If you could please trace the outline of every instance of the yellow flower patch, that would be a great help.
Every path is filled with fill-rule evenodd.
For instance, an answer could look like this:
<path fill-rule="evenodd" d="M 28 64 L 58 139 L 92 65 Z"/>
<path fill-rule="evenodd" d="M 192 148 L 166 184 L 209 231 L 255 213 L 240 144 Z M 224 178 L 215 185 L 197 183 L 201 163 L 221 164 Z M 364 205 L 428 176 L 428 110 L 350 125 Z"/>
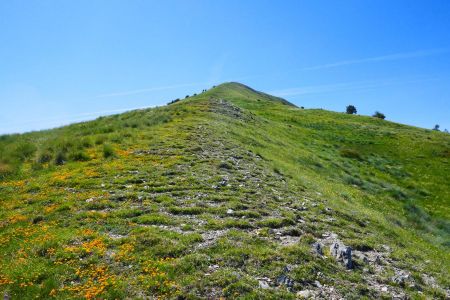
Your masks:
<path fill-rule="evenodd" d="M 80 283 L 76 283 L 71 286 L 64 287 L 60 289 L 61 292 L 66 291 L 73 292 L 82 297 L 86 299 L 94 299 L 98 298 L 102 294 L 110 287 L 116 285 L 117 277 L 114 275 L 108 273 L 108 267 L 104 265 L 91 265 L 85 269 L 79 268 L 76 270 L 76 274 L 80 280 Z M 52 291 L 53 295 L 55 295 L 57 291 Z"/>
<path fill-rule="evenodd" d="M 128 259 L 126 258 L 130 258 L 130 253 L 134 251 L 135 247 L 133 244 L 131 244 L 127 243 L 122 245 L 119 247 L 119 251 L 114 257 L 116 261 L 122 261 Z"/>

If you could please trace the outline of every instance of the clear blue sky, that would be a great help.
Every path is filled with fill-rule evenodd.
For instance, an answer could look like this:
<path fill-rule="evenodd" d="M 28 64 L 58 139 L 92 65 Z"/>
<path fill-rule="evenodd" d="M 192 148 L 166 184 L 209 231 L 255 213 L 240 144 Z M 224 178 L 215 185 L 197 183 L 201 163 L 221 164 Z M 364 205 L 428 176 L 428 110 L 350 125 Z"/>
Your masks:
<path fill-rule="evenodd" d="M 224 81 L 239 81 L 256 89 L 282 96 L 300 106 L 344 111 L 347 104 L 354 104 L 360 114 L 371 114 L 376 110 L 384 112 L 389 120 L 429 128 L 437 124 L 450 130 L 450 1 L 411 0 L 307 1 L 161 1 L 61 1 L 0 1 L 0 134 L 48 128 L 130 109 L 164 104 L 175 98 L 190 94 Z"/>

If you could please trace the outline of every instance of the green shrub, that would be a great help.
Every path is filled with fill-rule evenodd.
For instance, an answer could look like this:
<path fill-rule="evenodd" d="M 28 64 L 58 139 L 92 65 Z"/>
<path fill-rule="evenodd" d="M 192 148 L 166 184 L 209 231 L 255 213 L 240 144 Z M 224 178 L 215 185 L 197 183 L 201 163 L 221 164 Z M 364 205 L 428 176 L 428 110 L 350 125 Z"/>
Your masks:
<path fill-rule="evenodd" d="M 95 140 L 95 143 L 96 145 L 100 145 L 104 143 L 106 139 L 105 136 L 97 136 Z"/>
<path fill-rule="evenodd" d="M 349 184 L 350 185 L 362 186 L 364 183 L 361 179 L 353 176 L 348 175 L 344 175 L 343 179 L 345 183 Z"/>
<path fill-rule="evenodd" d="M 387 117 L 382 113 L 377 111 L 371 116 L 373 117 L 381 119 L 385 119 Z"/>
<path fill-rule="evenodd" d="M 362 157 L 361 155 L 357 150 L 348 148 L 345 148 L 340 150 L 340 155 L 343 157 L 360 160 L 362 159 Z"/>
<path fill-rule="evenodd" d="M 37 149 L 35 145 L 31 143 L 27 142 L 22 142 L 17 145 L 14 150 L 14 155 L 18 160 L 23 161 L 29 158 L 34 154 Z"/>
<path fill-rule="evenodd" d="M 37 162 L 41 164 L 50 162 L 51 161 L 53 157 L 53 153 L 51 151 L 47 150 L 46 150 L 39 153 L 37 158 Z"/>
<path fill-rule="evenodd" d="M 2 178 L 6 176 L 11 174 L 13 172 L 14 168 L 9 164 L 0 161 L 0 178 Z"/>
<path fill-rule="evenodd" d="M 224 169 L 230 170 L 233 169 L 232 165 L 230 163 L 223 161 L 225 162 L 221 162 L 219 165 L 219 168 Z"/>
<path fill-rule="evenodd" d="M 349 114 L 356 114 L 357 112 L 357 110 L 355 106 L 353 105 L 348 105 L 346 108 L 346 113 Z"/>
<path fill-rule="evenodd" d="M 389 189 L 388 192 L 390 196 L 397 200 L 403 200 L 407 198 L 407 196 L 403 191 L 396 187 L 393 187 Z"/>
<path fill-rule="evenodd" d="M 54 162 L 57 165 L 63 165 L 67 160 L 67 158 L 65 152 L 61 151 L 60 151 L 56 154 Z"/>
<path fill-rule="evenodd" d="M 258 222 L 259 227 L 260 226 L 272 228 L 280 228 L 286 226 L 296 224 L 294 223 L 296 222 L 289 218 L 269 218 Z"/>
<path fill-rule="evenodd" d="M 40 163 L 36 161 L 33 161 L 31 165 L 31 169 L 35 171 L 41 170 L 43 169 L 43 165 Z"/>
<path fill-rule="evenodd" d="M 136 218 L 136 222 L 140 224 L 155 225 L 168 225 L 172 224 L 172 219 L 167 216 L 163 215 L 154 214 L 150 215 L 143 215 L 139 217 Z"/>
<path fill-rule="evenodd" d="M 69 159 L 73 161 L 86 161 L 90 159 L 90 158 L 85 152 L 81 150 L 76 150 L 78 151 L 74 151 L 69 154 Z"/>
<path fill-rule="evenodd" d="M 89 138 L 86 138 L 82 139 L 82 140 L 80 144 L 83 148 L 88 148 L 92 146 L 92 140 Z"/>
<path fill-rule="evenodd" d="M 115 215 L 120 218 L 130 218 L 140 216 L 143 212 L 142 210 L 138 209 L 122 209 L 115 212 Z"/>
<path fill-rule="evenodd" d="M 103 147 L 103 154 L 104 158 L 108 158 L 113 157 L 115 156 L 115 152 L 112 146 L 108 144 L 104 144 Z"/>

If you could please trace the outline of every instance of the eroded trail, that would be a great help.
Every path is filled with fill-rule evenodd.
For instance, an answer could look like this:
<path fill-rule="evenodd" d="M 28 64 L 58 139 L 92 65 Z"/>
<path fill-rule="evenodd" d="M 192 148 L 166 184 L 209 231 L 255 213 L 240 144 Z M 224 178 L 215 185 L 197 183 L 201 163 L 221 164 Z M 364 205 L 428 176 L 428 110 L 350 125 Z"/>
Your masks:
<path fill-rule="evenodd" d="M 376 200 L 361 202 L 358 197 L 369 196 L 361 186 L 343 186 L 340 170 L 349 174 L 366 163 L 361 161 L 353 162 L 336 154 L 339 148 L 327 143 L 335 140 L 328 124 L 306 120 L 289 105 L 274 97 L 232 83 L 230 92 L 227 85 L 189 100 L 165 107 L 131 112 L 64 129 L 45 139 L 53 151 L 72 150 L 81 155 L 63 157 L 62 161 L 45 161 L 37 168 L 34 162 L 24 162 L 23 177 L 0 182 L 0 193 L 4 219 L 0 223 L 0 289 L 6 296 L 19 299 L 56 297 L 62 299 L 73 298 L 210 299 L 243 297 L 247 299 L 294 299 L 299 298 L 332 299 L 369 297 L 407 298 L 411 295 L 445 295 L 446 291 L 438 285 L 438 280 L 424 271 L 429 263 L 420 257 L 430 257 L 431 250 L 406 259 L 399 256 L 399 246 L 413 233 L 387 227 Z M 379 194 L 387 183 L 378 178 L 369 185 Z M 65 140 L 69 134 L 80 140 L 79 144 Z M 379 156 L 373 156 L 377 165 L 385 161 Z M 325 134 L 321 142 L 319 133 Z"/>
<path fill-rule="evenodd" d="M 135 219 L 135 226 L 158 231 L 169 243 L 179 245 L 177 251 L 168 256 L 178 256 L 181 260 L 201 257 L 203 263 L 194 271 L 201 284 L 192 283 L 180 288 L 185 291 L 194 290 L 196 295 L 212 298 L 223 296 L 224 292 L 217 287 L 223 284 L 216 281 L 224 280 L 247 285 L 253 289 L 272 290 L 274 294 L 280 293 L 327 298 L 340 298 L 339 286 L 359 286 L 347 280 L 345 273 L 352 273 L 365 283 L 371 295 L 387 293 L 394 297 L 405 297 L 401 289 L 385 284 L 382 278 L 391 273 L 400 278 L 398 284 L 415 284 L 408 273 L 393 266 L 388 251 L 378 253 L 372 249 L 353 250 L 351 269 L 340 263 L 341 257 L 332 254 L 329 248 L 335 243 L 343 244 L 335 233 L 331 233 L 336 222 L 336 215 L 319 193 L 309 191 L 289 183 L 289 179 L 273 168 L 259 155 L 248 150 L 217 133 L 214 122 L 226 116 L 238 122 L 252 122 L 253 116 L 245 113 L 225 100 L 211 99 L 207 107 L 211 120 L 188 128 L 168 130 L 174 135 L 146 149 L 134 149 L 130 155 L 139 161 L 149 163 L 153 166 L 150 172 L 140 166 L 117 176 L 109 182 L 110 186 L 122 188 L 109 191 L 112 199 L 123 199 L 130 209 L 146 212 Z M 189 237 L 189 243 L 180 243 L 182 236 Z M 132 238 L 132 231 L 119 238 Z M 130 203 L 130 195 L 135 199 Z M 115 210 L 124 210 L 119 206 Z M 143 242 L 136 238 L 137 243 Z"/>

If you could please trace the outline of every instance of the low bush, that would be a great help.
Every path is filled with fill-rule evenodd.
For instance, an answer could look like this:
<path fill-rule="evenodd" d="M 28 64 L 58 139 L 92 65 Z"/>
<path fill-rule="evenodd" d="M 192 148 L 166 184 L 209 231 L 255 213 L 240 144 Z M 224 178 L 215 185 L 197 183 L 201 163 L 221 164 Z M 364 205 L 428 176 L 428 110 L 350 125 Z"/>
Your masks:
<path fill-rule="evenodd" d="M 12 173 L 14 169 L 12 165 L 2 162 L 0 162 L 0 179 Z"/>
<path fill-rule="evenodd" d="M 67 160 L 66 154 L 62 151 L 60 151 L 56 154 L 54 162 L 57 165 L 61 165 L 65 164 L 65 163 Z"/>
<path fill-rule="evenodd" d="M 112 146 L 108 144 L 104 144 L 103 147 L 103 154 L 104 158 L 108 158 L 113 157 L 115 156 L 115 152 Z"/>
<path fill-rule="evenodd" d="M 76 151 L 74 151 L 69 154 L 69 159 L 73 161 L 86 161 L 90 159 L 90 158 L 84 151 L 80 150 Z"/>
<path fill-rule="evenodd" d="M 153 214 L 151 215 L 143 215 L 136 218 L 136 222 L 140 224 L 155 225 L 168 225 L 172 224 L 173 221 L 169 217 L 164 215 Z"/>
<path fill-rule="evenodd" d="M 35 145 L 31 143 L 27 142 L 21 142 L 23 143 L 19 143 L 15 148 L 13 154 L 18 160 L 23 161 L 24 161 L 32 156 L 34 156 L 33 155 L 37 149 Z"/>
<path fill-rule="evenodd" d="M 51 161 L 53 157 L 53 153 L 49 150 L 45 150 L 39 153 L 37 158 L 37 162 L 41 164 L 50 162 Z"/>
<path fill-rule="evenodd" d="M 345 148 L 340 150 L 340 154 L 342 157 L 354 159 L 361 160 L 362 158 L 361 154 L 357 151 L 358 150 L 347 148 Z"/>

